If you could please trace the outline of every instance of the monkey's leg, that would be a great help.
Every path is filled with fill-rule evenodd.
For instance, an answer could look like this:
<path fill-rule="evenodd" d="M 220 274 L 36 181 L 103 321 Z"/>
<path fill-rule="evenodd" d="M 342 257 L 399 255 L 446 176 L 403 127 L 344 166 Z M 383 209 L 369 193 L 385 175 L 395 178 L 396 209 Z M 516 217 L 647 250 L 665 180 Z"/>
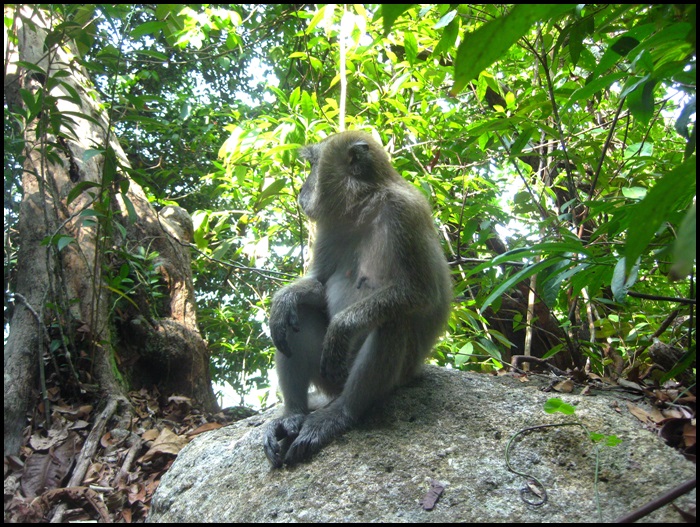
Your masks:
<path fill-rule="evenodd" d="M 298 435 L 308 413 L 308 392 L 311 381 L 318 377 L 320 358 L 323 341 L 327 326 L 327 317 L 323 311 L 310 306 L 300 305 L 297 310 L 298 314 L 299 331 L 288 331 L 287 336 L 287 343 L 291 352 L 289 357 L 277 350 L 275 358 L 277 374 L 284 400 L 284 417 L 272 420 L 265 433 L 263 444 L 266 455 L 275 468 L 281 467 L 286 450 Z"/>
<path fill-rule="evenodd" d="M 284 459 L 285 463 L 292 464 L 309 458 L 336 437 L 348 430 L 358 421 L 371 405 L 381 400 L 398 385 L 401 379 L 406 350 L 406 332 L 400 333 L 385 327 L 372 331 L 365 341 L 351 367 L 347 381 L 340 396 L 329 405 L 314 412 L 307 418 L 297 436 L 290 446 Z"/>

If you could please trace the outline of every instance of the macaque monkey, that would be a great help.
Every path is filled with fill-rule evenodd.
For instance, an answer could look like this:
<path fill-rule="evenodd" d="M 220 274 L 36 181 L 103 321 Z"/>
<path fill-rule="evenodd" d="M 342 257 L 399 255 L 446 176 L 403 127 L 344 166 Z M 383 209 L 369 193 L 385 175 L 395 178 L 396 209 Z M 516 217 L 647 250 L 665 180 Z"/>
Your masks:
<path fill-rule="evenodd" d="M 299 202 L 305 214 L 316 223 L 316 237 L 312 262 L 306 275 L 277 292 L 272 301 L 269 323 L 273 342 L 277 348 L 276 366 L 285 406 L 283 416 L 272 421 L 265 433 L 264 449 L 273 467 L 278 468 L 305 460 L 354 425 L 369 408 L 416 374 L 447 321 L 452 297 L 450 273 L 437 237 L 428 203 L 424 196 L 395 171 L 382 147 L 365 133 L 350 131 L 333 135 L 320 143 L 305 147 L 300 154 L 311 163 L 311 173 L 300 191 Z M 308 391 L 311 383 L 334 400 L 309 414 Z"/>

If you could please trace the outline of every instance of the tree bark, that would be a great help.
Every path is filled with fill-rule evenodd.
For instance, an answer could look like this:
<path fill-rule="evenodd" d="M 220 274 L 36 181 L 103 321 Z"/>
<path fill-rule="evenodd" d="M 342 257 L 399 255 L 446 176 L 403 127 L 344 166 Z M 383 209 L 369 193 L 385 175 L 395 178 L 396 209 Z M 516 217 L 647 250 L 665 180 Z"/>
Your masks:
<path fill-rule="evenodd" d="M 110 122 L 95 95 L 90 81 L 71 42 L 48 43 L 46 37 L 58 21 L 37 7 L 25 6 L 16 11 L 5 7 L 5 16 L 14 19 L 16 40 L 6 38 L 5 97 L 9 111 L 31 116 L 23 131 L 25 146 L 22 181 L 23 194 L 19 214 L 19 248 L 14 291 L 27 302 L 16 302 L 4 355 L 4 455 L 18 453 L 27 412 L 35 400 L 40 362 L 51 353 L 57 353 L 50 363 L 71 366 L 56 372 L 64 383 L 84 391 L 96 383 L 99 388 L 97 396 L 123 399 L 127 390 L 155 385 L 163 395 L 176 393 L 191 397 L 208 411 L 217 409 L 209 377 L 209 352 L 197 328 L 189 249 L 192 238 L 192 224 L 185 210 L 171 206 L 157 214 L 141 188 L 126 175 L 130 164 L 110 129 Z M 138 255 L 154 254 L 149 271 L 158 278 L 158 284 L 141 283 L 132 291 L 120 290 L 108 282 L 126 264 L 133 268 Z M 27 92 L 42 104 L 40 111 L 26 111 Z M 20 61 L 37 65 L 43 73 L 24 68 Z M 70 193 L 81 183 L 85 191 L 74 196 Z M 48 340 L 63 342 L 57 350 Z M 90 150 L 103 150 L 98 156 Z"/>

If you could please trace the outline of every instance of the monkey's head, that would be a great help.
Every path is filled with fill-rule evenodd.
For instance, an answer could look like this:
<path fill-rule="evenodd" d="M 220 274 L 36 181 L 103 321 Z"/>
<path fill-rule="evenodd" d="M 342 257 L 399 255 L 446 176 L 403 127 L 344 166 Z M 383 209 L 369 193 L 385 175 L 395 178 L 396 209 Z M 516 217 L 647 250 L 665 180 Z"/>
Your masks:
<path fill-rule="evenodd" d="M 360 211 L 366 217 L 368 212 L 367 208 L 372 198 L 377 198 L 389 180 L 400 177 L 394 170 L 383 148 L 366 133 L 354 131 L 347 131 L 331 136 L 320 143 L 304 147 L 299 155 L 311 163 L 311 173 L 303 185 L 299 197 L 299 203 L 306 215 L 314 221 L 354 220 Z"/>

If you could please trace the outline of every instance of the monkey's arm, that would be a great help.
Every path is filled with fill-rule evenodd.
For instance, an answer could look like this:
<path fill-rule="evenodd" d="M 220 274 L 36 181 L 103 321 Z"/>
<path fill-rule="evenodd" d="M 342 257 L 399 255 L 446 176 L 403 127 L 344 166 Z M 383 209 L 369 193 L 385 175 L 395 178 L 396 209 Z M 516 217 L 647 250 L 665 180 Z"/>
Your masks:
<path fill-rule="evenodd" d="M 349 373 L 349 346 L 354 337 L 361 334 L 367 334 L 388 321 L 394 316 L 404 316 L 414 310 L 412 304 L 416 305 L 420 303 L 419 299 L 414 295 L 407 295 L 404 288 L 394 285 L 388 285 L 376 291 L 371 295 L 354 303 L 338 313 L 331 319 L 324 339 L 320 365 L 322 376 L 335 383 L 344 383 Z"/>
<path fill-rule="evenodd" d="M 325 309 L 326 302 L 325 297 L 325 288 L 322 283 L 315 278 L 309 276 L 301 278 L 277 292 L 273 298 L 270 313 L 269 321 L 272 340 L 277 349 L 286 356 L 291 356 L 291 351 L 287 337 L 288 327 L 297 333 L 300 329 L 298 314 L 298 305 L 304 304 L 321 309 Z"/>
<path fill-rule="evenodd" d="M 393 209 L 388 216 L 398 216 L 402 220 L 392 223 L 393 229 L 379 229 L 369 234 L 357 264 L 357 288 L 362 290 L 363 296 L 334 315 L 330 321 L 324 340 L 321 362 L 321 372 L 324 377 L 336 382 L 343 381 L 348 375 L 349 348 L 355 339 L 387 324 L 397 322 L 408 329 L 412 325 L 408 317 L 420 320 L 442 319 L 439 314 L 448 303 L 449 286 L 442 271 L 446 265 L 430 224 L 431 220 L 427 213 L 422 219 L 420 213 L 413 217 L 407 213 L 400 215 L 401 210 Z M 425 228 L 424 222 L 431 228 Z"/>

